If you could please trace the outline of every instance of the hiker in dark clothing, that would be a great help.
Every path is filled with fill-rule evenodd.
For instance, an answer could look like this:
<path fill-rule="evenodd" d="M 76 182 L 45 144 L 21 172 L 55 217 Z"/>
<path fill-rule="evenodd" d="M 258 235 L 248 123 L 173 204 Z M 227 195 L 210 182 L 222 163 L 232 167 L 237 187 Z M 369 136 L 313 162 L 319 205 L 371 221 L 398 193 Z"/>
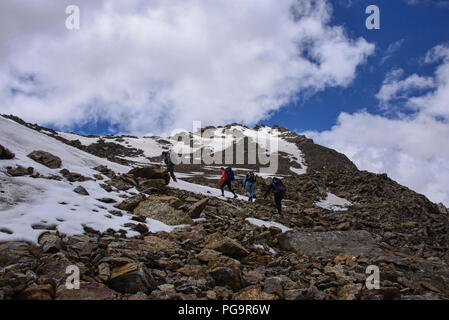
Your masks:
<path fill-rule="evenodd" d="M 174 168 L 175 164 L 171 161 L 170 154 L 170 153 L 165 151 L 161 153 L 164 157 L 164 163 L 165 163 L 167 167 L 167 171 L 170 175 L 172 179 L 176 182 L 177 182 L 176 178 L 174 174 Z"/>
<path fill-rule="evenodd" d="M 273 190 L 275 201 L 275 205 L 280 215 L 282 212 L 282 207 L 281 202 L 284 197 L 286 189 L 285 185 L 283 184 L 281 180 L 275 177 L 274 177 L 271 182 L 265 194 L 264 199 L 265 199 L 271 190 Z"/>
<path fill-rule="evenodd" d="M 234 174 L 231 168 L 229 167 L 225 169 L 221 167 L 222 175 L 220 179 L 222 196 L 224 197 L 224 187 L 227 186 L 228 186 L 229 190 L 234 194 L 234 198 L 237 198 L 237 196 L 235 192 L 232 188 L 231 183 L 234 179 Z"/>

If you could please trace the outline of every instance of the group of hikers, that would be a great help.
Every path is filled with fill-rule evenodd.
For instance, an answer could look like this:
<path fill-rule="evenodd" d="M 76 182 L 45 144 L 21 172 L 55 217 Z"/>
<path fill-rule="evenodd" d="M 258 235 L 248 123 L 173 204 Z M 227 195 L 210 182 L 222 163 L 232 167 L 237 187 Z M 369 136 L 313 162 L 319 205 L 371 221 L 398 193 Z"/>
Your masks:
<path fill-rule="evenodd" d="M 282 207 L 281 202 L 285 196 L 286 188 L 282 181 L 278 177 L 273 177 L 265 193 L 264 198 L 265 200 L 271 191 L 274 193 L 275 206 L 279 214 L 283 213 L 282 212 Z M 221 170 L 220 187 L 223 198 L 224 196 L 224 188 L 227 186 L 229 190 L 234 196 L 234 199 L 238 197 L 235 191 L 232 187 L 232 183 L 235 179 L 234 173 L 231 167 L 223 168 L 222 166 Z M 248 197 L 248 201 L 252 202 L 255 198 L 254 199 L 254 194 L 256 186 L 256 176 L 254 172 L 250 170 L 245 176 L 243 180 L 243 184 L 246 193 Z M 170 157 L 170 152 L 164 151 L 162 154 L 168 172 L 173 180 L 173 181 L 178 182 L 174 174 L 174 169 L 175 165 Z"/>

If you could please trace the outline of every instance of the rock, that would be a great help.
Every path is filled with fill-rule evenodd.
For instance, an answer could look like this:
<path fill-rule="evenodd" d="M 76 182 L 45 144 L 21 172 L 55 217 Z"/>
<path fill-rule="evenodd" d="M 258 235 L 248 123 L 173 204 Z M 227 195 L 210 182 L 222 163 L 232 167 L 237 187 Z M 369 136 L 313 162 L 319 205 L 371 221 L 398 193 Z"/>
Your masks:
<path fill-rule="evenodd" d="M 159 196 L 151 195 L 148 199 L 154 200 L 158 200 L 167 204 L 176 209 L 180 208 L 184 203 L 178 198 L 174 196 Z"/>
<path fill-rule="evenodd" d="M 253 284 L 251 285 L 262 283 L 265 278 L 265 269 L 257 269 L 253 270 L 245 271 L 243 273 L 243 278 L 247 284 Z"/>
<path fill-rule="evenodd" d="M 215 300 L 217 299 L 217 295 L 216 292 L 212 290 L 208 290 L 206 293 L 206 297 L 210 300 Z"/>
<path fill-rule="evenodd" d="M 117 293 L 110 289 L 106 286 L 102 284 L 94 282 L 88 282 L 80 281 L 80 289 L 67 289 L 65 285 L 59 286 L 56 292 L 56 300 L 112 300 L 117 299 Z"/>
<path fill-rule="evenodd" d="M 103 263 L 105 262 L 98 264 L 98 276 L 103 282 L 107 282 L 110 278 L 111 274 L 111 271 L 108 263 Z"/>
<path fill-rule="evenodd" d="M 66 169 L 63 169 L 59 171 L 60 174 L 69 181 L 72 182 L 82 182 L 90 180 L 92 180 L 92 178 L 86 177 L 78 173 L 70 172 L 70 171 Z"/>
<path fill-rule="evenodd" d="M 145 293 L 141 292 L 137 292 L 137 293 L 129 297 L 128 296 L 128 300 L 139 301 L 148 300 L 148 297 Z"/>
<path fill-rule="evenodd" d="M 29 287 L 19 294 L 18 299 L 23 300 L 52 300 L 54 296 L 54 289 L 52 285 L 50 284 L 43 284 L 41 285 L 37 285 Z"/>
<path fill-rule="evenodd" d="M 237 293 L 233 295 L 233 300 L 275 300 L 277 296 L 262 291 L 260 285 L 253 285 L 243 289 Z"/>
<path fill-rule="evenodd" d="M 233 293 L 230 289 L 222 286 L 217 286 L 213 288 L 213 291 L 216 293 L 217 299 L 222 300 L 228 300 L 232 297 Z"/>
<path fill-rule="evenodd" d="M 138 188 L 139 191 L 142 192 L 149 194 L 153 193 L 152 190 L 157 190 L 164 189 L 166 186 L 166 181 L 163 179 L 147 179 L 140 182 Z"/>
<path fill-rule="evenodd" d="M 369 232 L 362 230 L 358 231 L 345 231 L 315 232 L 310 233 L 302 232 L 288 232 L 284 233 L 279 236 L 279 244 L 282 250 L 298 251 L 304 254 L 311 255 L 313 254 L 323 256 L 335 256 L 343 253 L 347 253 L 354 256 L 359 256 L 374 257 L 383 255 L 384 253 L 377 245 Z"/>
<path fill-rule="evenodd" d="M 117 208 L 123 210 L 129 211 L 133 211 L 138 205 L 138 204 L 146 199 L 145 195 L 141 194 L 139 194 L 127 199 L 116 205 L 114 206 Z"/>
<path fill-rule="evenodd" d="M 170 177 L 169 175 L 163 167 L 141 167 L 139 168 L 135 168 L 129 171 L 128 174 L 131 174 L 135 179 L 139 178 L 150 179 L 162 179 L 164 180 L 166 185 L 170 182 Z"/>
<path fill-rule="evenodd" d="M 177 294 L 175 287 L 173 284 L 164 284 L 157 287 L 159 288 L 153 291 L 152 291 L 149 297 L 152 300 L 172 300 L 176 298 Z"/>
<path fill-rule="evenodd" d="M 134 294 L 140 291 L 145 292 L 149 292 L 155 288 L 156 284 L 152 276 L 148 270 L 143 263 L 131 263 L 115 268 L 112 271 L 110 280 L 108 282 L 108 286 L 118 292 L 123 293 L 129 293 Z"/>
<path fill-rule="evenodd" d="M 73 190 L 75 193 L 79 193 L 77 194 L 88 196 L 89 194 L 87 190 L 83 187 L 82 186 L 78 186 Z"/>
<path fill-rule="evenodd" d="M 124 191 L 131 189 L 133 186 L 130 184 L 120 179 L 114 179 L 106 181 L 106 184 L 110 186 L 108 187 L 114 187 L 119 190 Z M 108 190 L 108 188 L 107 187 L 103 187 L 103 184 L 99 185 L 102 186 L 107 192 Z"/>
<path fill-rule="evenodd" d="M 303 289 L 292 289 L 290 290 L 285 290 L 284 293 L 284 299 L 287 300 L 306 300 L 307 298 L 307 290 Z"/>
<path fill-rule="evenodd" d="M 76 264 L 69 260 L 60 252 L 52 255 L 45 256 L 40 259 L 40 265 L 36 268 L 36 272 L 40 277 L 42 279 L 50 279 L 54 280 L 58 284 L 65 282 L 69 274 L 66 273 L 68 267 Z M 80 269 L 80 274 L 82 274 L 85 269 L 78 265 L 77 265 Z"/>
<path fill-rule="evenodd" d="M 142 234 L 145 234 L 149 232 L 149 230 L 148 226 L 142 223 L 141 223 L 137 224 L 137 225 L 133 227 L 133 231 L 134 230 Z"/>
<path fill-rule="evenodd" d="M 206 263 L 213 260 L 217 260 L 222 254 L 223 253 L 210 249 L 206 249 L 208 248 L 204 249 L 197 255 L 197 259 L 203 262 L 207 262 Z"/>
<path fill-rule="evenodd" d="M 182 211 L 176 210 L 167 204 L 162 202 L 158 200 L 151 200 L 149 199 L 142 202 L 134 209 L 133 214 L 139 216 L 148 217 L 157 220 L 169 225 L 194 224 L 193 223 L 192 219 Z"/>
<path fill-rule="evenodd" d="M 162 250 L 170 252 L 180 247 L 177 243 L 155 236 L 145 236 L 144 239 L 144 243 L 141 247 L 141 250 L 142 249 L 149 252 L 156 253 Z"/>
<path fill-rule="evenodd" d="M 225 256 L 221 256 L 216 260 L 210 261 L 208 267 L 206 271 L 214 280 L 218 286 L 230 286 L 233 290 L 238 290 L 242 288 L 244 284 L 241 271 L 241 266 L 240 262 L 234 259 Z"/>
<path fill-rule="evenodd" d="M 345 263 L 351 261 L 356 261 L 356 257 L 353 256 L 346 253 L 341 253 L 334 259 L 334 263 L 337 264 Z"/>
<path fill-rule="evenodd" d="M 37 264 L 37 258 L 31 253 L 29 249 L 30 247 L 28 243 L 24 242 L 5 242 L 0 244 L 0 268 L 15 264 L 19 264 L 25 268 L 34 269 Z"/>
<path fill-rule="evenodd" d="M 16 155 L 9 150 L 1 145 L 0 146 L 0 160 L 9 160 L 14 158 L 15 156 Z"/>
<path fill-rule="evenodd" d="M 9 174 L 14 177 L 29 175 L 33 174 L 34 169 L 31 167 L 26 168 L 22 166 L 18 165 L 17 164 L 16 168 L 8 167 L 6 168 L 8 173 Z"/>
<path fill-rule="evenodd" d="M 401 300 L 440 300 L 439 298 L 434 295 L 430 293 L 427 293 L 423 295 L 411 295 L 403 296 L 402 295 Z"/>
<path fill-rule="evenodd" d="M 95 200 L 105 203 L 114 203 L 118 202 L 116 200 L 111 198 L 106 197 L 104 198 L 98 198 Z"/>
<path fill-rule="evenodd" d="M 60 158 L 48 152 L 47 152 L 39 150 L 38 151 L 34 151 L 29 154 L 28 153 L 28 157 L 41 164 L 51 169 L 53 169 L 60 168 L 62 162 Z"/>
<path fill-rule="evenodd" d="M 100 165 L 98 166 L 93 168 L 93 170 L 95 170 L 105 175 L 111 179 L 115 178 L 116 176 L 115 172 L 107 167 L 108 166 Z M 101 178 L 100 180 L 102 180 Z"/>
<path fill-rule="evenodd" d="M 59 236 L 58 235 L 47 232 L 40 234 L 38 241 L 42 248 L 42 251 L 46 253 L 55 253 L 59 251 L 63 248 L 63 243 Z"/>
<path fill-rule="evenodd" d="M 213 242 L 207 245 L 206 248 L 221 252 L 226 255 L 232 258 L 239 259 L 243 258 L 249 254 L 249 251 L 247 250 L 243 247 L 236 241 L 235 240 L 228 237 L 223 238 L 225 239 L 219 241 Z"/>
<path fill-rule="evenodd" d="M 275 294 L 281 298 L 285 297 L 284 296 L 282 282 L 281 278 L 277 277 L 270 277 L 272 278 L 267 278 L 264 282 L 264 287 L 263 291 L 270 294 Z"/>
<path fill-rule="evenodd" d="M 355 300 L 359 298 L 361 292 L 362 286 L 362 284 L 349 284 L 344 286 L 338 290 L 337 299 L 340 300 Z"/>
<path fill-rule="evenodd" d="M 199 218 L 201 213 L 202 213 L 208 202 L 208 198 L 206 198 L 197 202 L 191 207 L 187 213 L 192 219 L 194 219 Z"/>

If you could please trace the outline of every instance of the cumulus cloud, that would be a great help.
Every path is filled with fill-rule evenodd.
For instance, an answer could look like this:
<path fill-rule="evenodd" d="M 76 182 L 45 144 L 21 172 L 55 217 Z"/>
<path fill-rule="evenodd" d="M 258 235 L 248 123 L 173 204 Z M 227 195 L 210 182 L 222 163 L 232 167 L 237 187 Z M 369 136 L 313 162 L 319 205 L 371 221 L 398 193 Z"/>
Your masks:
<path fill-rule="evenodd" d="M 0 112 L 16 114 L 28 120 L 67 128 L 90 121 L 103 120 L 118 126 L 123 131 L 139 134 L 168 132 L 174 128 L 191 128 L 193 119 L 216 125 L 235 121 L 250 125 L 266 117 L 303 91 L 316 92 L 328 87 L 347 86 L 355 79 L 357 67 L 374 51 L 374 46 L 362 38 L 350 39 L 341 26 L 331 25 L 332 6 L 325 0 L 209 1 L 185 0 L 77 1 L 81 11 L 81 30 L 71 31 L 65 29 L 65 6 L 71 2 L 45 0 L 34 3 L 22 0 L 4 0 L 0 6 L 0 20 L 6 25 L 0 32 L 2 39 L 0 47 Z"/>
<path fill-rule="evenodd" d="M 399 80 L 403 73 L 403 69 L 397 69 L 390 72 L 385 79 L 381 88 L 376 97 L 380 102 L 383 106 L 387 105 L 391 102 L 403 99 L 407 100 L 412 94 L 416 93 L 416 89 L 430 89 L 435 87 L 434 79 L 430 77 L 422 77 L 415 74 L 409 76 L 405 79 Z"/>
<path fill-rule="evenodd" d="M 394 118 L 371 114 L 365 111 L 361 111 L 353 114 L 341 113 L 335 126 L 330 130 L 322 132 L 305 132 L 318 143 L 328 146 L 346 154 L 361 169 L 379 173 L 386 173 L 398 182 L 426 195 L 429 199 L 435 202 L 443 202 L 447 207 L 449 203 L 449 191 L 447 184 L 449 177 L 449 48 L 445 46 L 438 46 L 429 51 L 425 59 L 425 63 L 438 63 L 433 77 L 422 77 L 415 74 L 408 77 L 404 80 L 400 80 L 402 72 L 396 71 L 388 75 L 382 87 L 377 96 L 381 102 L 390 102 L 399 96 L 398 92 L 403 92 L 403 108 L 409 109 L 406 117 L 399 108 Z M 414 95 L 412 88 L 424 88 L 432 88 L 430 92 Z"/>

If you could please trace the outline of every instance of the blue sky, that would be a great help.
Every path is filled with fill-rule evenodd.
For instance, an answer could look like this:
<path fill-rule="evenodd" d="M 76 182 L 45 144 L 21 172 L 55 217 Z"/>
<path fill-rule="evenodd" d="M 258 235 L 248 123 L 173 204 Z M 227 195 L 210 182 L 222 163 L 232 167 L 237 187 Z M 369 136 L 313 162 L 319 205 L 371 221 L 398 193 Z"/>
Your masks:
<path fill-rule="evenodd" d="M 378 101 L 375 96 L 381 87 L 387 73 L 393 69 L 402 68 L 405 74 L 418 73 L 425 76 L 431 75 L 434 71 L 435 65 L 425 65 L 420 61 L 430 49 L 439 44 L 449 42 L 449 6 L 443 7 L 426 3 L 411 5 L 399 0 L 380 0 L 374 1 L 354 0 L 349 7 L 345 1 L 334 1 L 334 13 L 332 22 L 338 25 L 343 25 L 348 33 L 354 38 L 362 37 L 376 44 L 375 54 L 369 57 L 367 63 L 359 67 L 356 79 L 346 88 L 330 88 L 318 93 L 306 100 L 302 99 L 296 103 L 291 103 L 274 113 L 270 119 L 259 122 L 270 126 L 277 124 L 299 132 L 310 130 L 316 130 L 320 131 L 330 129 L 335 123 L 340 112 L 347 112 L 352 113 L 363 108 L 372 113 L 383 113 L 378 106 Z M 367 30 L 365 26 L 365 7 L 370 4 L 377 4 L 381 13 L 381 30 Z M 390 46 L 395 47 L 394 51 L 387 51 Z"/>

